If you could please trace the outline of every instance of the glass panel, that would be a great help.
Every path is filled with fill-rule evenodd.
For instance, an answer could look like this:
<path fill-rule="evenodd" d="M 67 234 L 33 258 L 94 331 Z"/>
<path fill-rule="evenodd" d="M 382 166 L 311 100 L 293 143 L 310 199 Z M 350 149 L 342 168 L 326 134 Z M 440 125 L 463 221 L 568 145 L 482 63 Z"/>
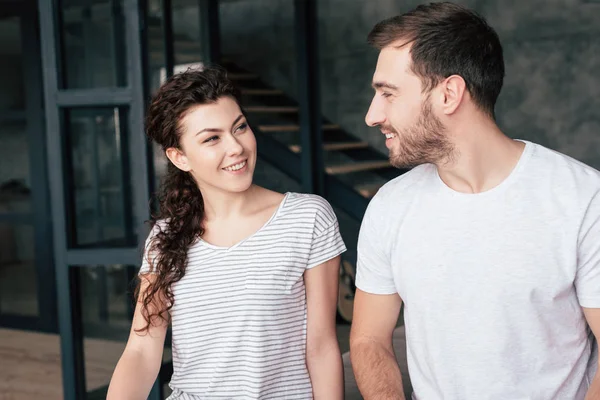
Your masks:
<path fill-rule="evenodd" d="M 126 86 L 125 53 L 123 0 L 61 0 L 61 30 L 63 50 L 63 75 L 65 89 Z"/>
<path fill-rule="evenodd" d="M 165 64 L 165 54 L 164 50 L 165 42 L 163 32 L 163 24 L 162 1 L 158 0 L 149 0 L 148 5 L 147 33 L 149 72 L 149 94 L 154 94 L 164 79 L 165 72 L 164 68 Z"/>
<path fill-rule="evenodd" d="M 107 324 L 117 328 L 129 329 L 133 313 L 132 295 L 135 283 L 136 267 L 120 265 L 96 266 L 87 266 L 79 269 L 79 281 L 81 289 L 83 322 L 87 326 L 86 335 L 96 336 L 103 332 L 94 330 L 100 322 L 103 326 Z"/>
<path fill-rule="evenodd" d="M 131 186 L 127 154 L 127 135 L 125 131 L 127 124 L 126 109 L 116 107 L 91 109 L 83 108 L 66 111 L 66 125 L 68 130 L 70 161 L 70 181 L 72 182 L 71 205 L 67 207 L 67 213 L 75 213 L 71 216 L 74 229 L 70 247 L 110 247 L 135 245 L 135 239 L 132 228 Z"/>
<path fill-rule="evenodd" d="M 198 2 L 191 2 L 187 0 L 172 0 L 172 18 L 174 61 L 174 74 L 183 71 L 190 67 L 202 67 L 201 33 L 199 27 L 200 18 Z M 153 94 L 166 79 L 167 74 L 165 67 L 166 54 L 165 49 L 164 20 L 162 5 L 159 0 L 150 0 L 148 6 L 148 27 L 147 31 L 150 86 L 150 93 Z"/>
<path fill-rule="evenodd" d="M 0 122 L 0 170 L 0 214 L 9 213 L 25 213 L 31 211 L 31 185 L 29 169 L 29 152 L 26 131 L 25 121 Z"/>
<path fill-rule="evenodd" d="M 125 347 L 131 325 L 133 309 L 132 294 L 134 290 L 136 281 L 137 267 L 119 264 L 113 265 L 86 266 L 77 268 L 77 283 L 80 289 L 81 296 L 80 301 L 84 330 L 84 356 L 87 388 L 88 392 L 94 392 L 94 398 L 106 398 L 106 390 L 115 367 Z M 165 343 L 168 347 L 163 351 L 163 361 L 169 361 L 171 357 L 170 343 Z"/>
<path fill-rule="evenodd" d="M 34 256 L 34 230 L 32 226 L 7 224 L 0 223 L 0 313 L 32 316 L 38 315 L 38 305 Z"/>
<path fill-rule="evenodd" d="M 26 131 L 26 122 L 24 108 L 23 63 L 20 30 L 20 21 L 17 17 L 0 19 L 0 34 L 2 38 L 2 46 L 0 46 L 0 76 L 9 78 L 0 80 L 0 144 L 0 206 L 0 213 L 23 213 L 31 210 L 29 162 L 29 152 Z"/>
<path fill-rule="evenodd" d="M 229 71 L 234 72 L 257 74 L 263 82 L 268 82 L 270 88 L 282 90 L 288 97 L 297 98 L 298 93 L 296 47 L 294 8 L 295 2 L 266 0 L 261 1 L 247 0 L 220 2 L 219 14 L 221 53 L 228 59 L 222 62 Z M 268 89 L 262 85 L 256 86 L 256 82 L 244 80 L 238 83 L 245 87 L 250 85 L 257 89 Z M 253 15 L 261 16 L 253 19 Z M 328 4 L 332 2 L 317 2 Z"/>
<path fill-rule="evenodd" d="M 23 63 L 22 56 L 22 49 L 20 31 L 20 19 L 16 17 L 0 19 L 0 34 L 2 38 L 0 49 L 0 54 L 2 61 L 0 64 L 0 72 L 2 77 L 11 79 L 4 79 L 0 80 L 0 109 L 3 113 L 7 111 L 23 111 L 24 107 Z"/>
<path fill-rule="evenodd" d="M 188 0 L 172 0 L 172 7 L 174 51 L 175 73 L 180 72 L 188 68 L 201 65 L 202 57 L 199 2 L 191 2 Z"/>
<path fill-rule="evenodd" d="M 84 331 L 84 357 L 86 377 L 86 387 L 89 392 L 94 392 L 96 398 L 106 398 L 106 390 L 115 367 L 125 347 L 132 318 L 132 305 L 129 295 L 129 286 L 135 275 L 135 268 L 122 265 L 112 265 L 102 266 L 71 267 L 75 268 L 80 294 L 79 304 L 81 308 Z"/>

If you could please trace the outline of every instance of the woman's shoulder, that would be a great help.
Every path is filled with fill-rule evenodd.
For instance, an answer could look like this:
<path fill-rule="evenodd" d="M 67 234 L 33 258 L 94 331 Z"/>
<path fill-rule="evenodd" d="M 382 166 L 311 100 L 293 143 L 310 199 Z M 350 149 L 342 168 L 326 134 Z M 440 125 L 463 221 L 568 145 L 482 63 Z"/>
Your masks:
<path fill-rule="evenodd" d="M 321 196 L 314 194 L 308 193 L 288 192 L 287 195 L 285 207 L 288 211 L 304 213 L 309 213 L 323 217 L 328 217 L 328 219 L 335 219 L 335 213 L 329 202 Z"/>

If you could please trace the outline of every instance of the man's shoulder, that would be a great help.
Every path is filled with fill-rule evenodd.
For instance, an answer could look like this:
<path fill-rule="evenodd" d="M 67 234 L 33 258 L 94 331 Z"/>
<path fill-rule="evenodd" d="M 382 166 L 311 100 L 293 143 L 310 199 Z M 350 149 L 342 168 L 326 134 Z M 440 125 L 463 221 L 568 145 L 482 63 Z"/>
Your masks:
<path fill-rule="evenodd" d="M 421 186 L 435 171 L 436 167 L 432 164 L 423 164 L 418 166 L 417 166 L 384 184 L 373 198 L 373 200 L 380 202 L 392 201 L 396 203 L 402 198 L 409 198 L 415 195 Z"/>
<path fill-rule="evenodd" d="M 401 217 L 414 201 L 417 196 L 424 185 L 431 181 L 431 174 L 435 173 L 435 166 L 432 164 L 422 164 L 399 176 L 391 180 L 382 186 L 371 200 L 367 208 L 366 217 L 377 220 L 391 222 L 396 220 Z"/>
<path fill-rule="evenodd" d="M 590 190 L 594 192 L 600 190 L 600 171 L 593 167 L 587 164 L 561 152 L 551 149 L 539 144 L 533 144 L 535 148 L 533 154 L 536 175 L 541 174 L 546 174 L 552 181 L 569 190 L 581 190 L 586 191 Z"/>

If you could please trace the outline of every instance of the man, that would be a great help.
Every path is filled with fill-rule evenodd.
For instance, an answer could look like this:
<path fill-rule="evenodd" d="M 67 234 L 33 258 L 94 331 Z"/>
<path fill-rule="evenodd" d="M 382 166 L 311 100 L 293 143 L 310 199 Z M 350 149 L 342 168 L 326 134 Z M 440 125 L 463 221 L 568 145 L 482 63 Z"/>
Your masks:
<path fill-rule="evenodd" d="M 380 50 L 373 82 L 375 94 L 366 118 L 367 125 L 379 127 L 384 136 L 393 166 L 415 168 L 385 185 L 371 201 L 362 224 L 359 238 L 355 304 L 350 355 L 359 388 L 365 399 L 403 399 L 401 377 L 392 347 L 392 334 L 403 302 L 407 340 L 407 357 L 414 399 L 425 400 L 593 400 L 600 399 L 600 378 L 594 337 L 600 337 L 600 173 L 591 167 L 534 143 L 509 139 L 495 124 L 494 107 L 503 83 L 504 65 L 500 39 L 483 18 L 457 4 L 439 3 L 420 6 L 410 12 L 378 23 L 370 34 L 368 42 Z"/>

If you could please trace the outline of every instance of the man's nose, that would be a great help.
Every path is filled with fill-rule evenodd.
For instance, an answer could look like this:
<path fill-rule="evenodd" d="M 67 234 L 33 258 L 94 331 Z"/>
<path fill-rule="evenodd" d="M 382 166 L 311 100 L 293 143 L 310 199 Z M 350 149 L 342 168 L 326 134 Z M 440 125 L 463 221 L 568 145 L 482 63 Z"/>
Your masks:
<path fill-rule="evenodd" d="M 376 98 L 374 98 L 371 103 L 368 111 L 365 117 L 365 121 L 368 126 L 373 127 L 381 125 L 385 122 L 385 116 L 383 112 L 383 109 Z"/>

